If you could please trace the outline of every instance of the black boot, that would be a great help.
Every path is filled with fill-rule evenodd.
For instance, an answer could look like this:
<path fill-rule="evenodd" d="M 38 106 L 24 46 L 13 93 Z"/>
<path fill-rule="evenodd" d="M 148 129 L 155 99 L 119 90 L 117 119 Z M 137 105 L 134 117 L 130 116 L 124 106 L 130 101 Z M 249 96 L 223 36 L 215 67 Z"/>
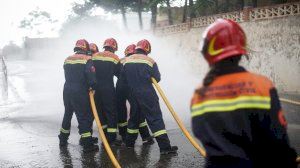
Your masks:
<path fill-rule="evenodd" d="M 99 149 L 98 145 L 95 145 L 93 142 L 93 138 L 91 137 L 84 137 L 86 138 L 82 138 L 83 152 L 91 152 L 98 151 Z"/>
<path fill-rule="evenodd" d="M 138 132 L 130 133 L 128 132 L 126 136 L 126 140 L 125 143 L 127 148 L 130 149 L 134 148 L 135 143 L 137 138 L 138 138 Z"/>
<path fill-rule="evenodd" d="M 117 138 L 116 133 L 107 133 L 107 140 L 108 142 L 111 147 L 116 146 L 121 146 L 122 144 L 122 140 L 117 140 Z"/>
<path fill-rule="evenodd" d="M 59 141 L 59 146 L 62 147 L 66 146 L 68 143 L 68 141 L 67 143 L 70 133 L 62 133 L 62 132 L 58 135 Z"/>
<path fill-rule="evenodd" d="M 171 146 L 170 148 L 164 149 L 160 149 L 160 154 L 162 155 L 177 154 L 178 147 L 176 146 Z"/>
<path fill-rule="evenodd" d="M 130 144 L 126 144 L 126 148 L 129 149 L 133 149 L 134 147 L 134 145 Z"/>
<path fill-rule="evenodd" d="M 167 134 L 162 134 L 164 135 L 161 135 L 157 137 L 156 138 L 157 141 L 160 149 L 160 154 L 163 155 L 173 154 L 177 154 L 178 147 L 176 146 L 171 146 L 170 143 L 169 139 Z"/>
<path fill-rule="evenodd" d="M 114 140 L 116 141 L 108 142 L 110 147 L 122 146 L 123 145 L 123 141 L 121 140 Z M 102 141 L 101 145 L 104 146 L 103 142 Z"/>
<path fill-rule="evenodd" d="M 117 128 L 119 129 L 119 134 L 121 137 L 123 142 L 125 142 L 126 138 L 127 126 L 125 126 Z"/>
<path fill-rule="evenodd" d="M 143 145 L 151 145 L 155 143 L 152 136 L 149 137 L 144 139 L 143 140 Z"/>
<path fill-rule="evenodd" d="M 98 142 L 98 138 L 96 137 L 92 137 L 92 142 L 95 144 L 99 143 Z M 80 138 L 79 143 L 82 147 L 83 146 L 82 139 L 84 138 Z"/>
<path fill-rule="evenodd" d="M 126 140 L 125 144 L 126 148 L 131 149 L 133 149 L 134 148 L 135 142 L 130 141 Z"/>
<path fill-rule="evenodd" d="M 117 139 L 111 143 L 110 144 L 110 145 L 115 146 L 122 146 L 123 142 L 122 140 L 117 140 Z"/>

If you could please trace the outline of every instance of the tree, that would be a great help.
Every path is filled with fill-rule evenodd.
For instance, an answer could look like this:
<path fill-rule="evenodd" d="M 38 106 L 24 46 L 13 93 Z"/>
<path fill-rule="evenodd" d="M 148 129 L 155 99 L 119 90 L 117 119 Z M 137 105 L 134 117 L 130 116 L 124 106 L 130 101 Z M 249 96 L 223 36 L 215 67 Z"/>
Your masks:
<path fill-rule="evenodd" d="M 48 28 L 49 30 L 47 31 L 52 31 L 54 30 L 53 23 L 56 23 L 57 21 L 58 20 L 53 20 L 48 12 L 44 11 L 42 11 L 38 8 L 28 13 L 28 17 L 27 15 L 20 23 L 19 28 L 26 29 L 30 31 L 30 34 L 36 35 L 40 35 L 44 33 L 45 31 L 45 26 L 43 25 L 47 24 L 49 25 Z"/>
<path fill-rule="evenodd" d="M 277 4 L 286 3 L 288 1 L 286 0 L 272 0 L 273 3 Z"/>
<path fill-rule="evenodd" d="M 257 0 L 244 0 L 244 5 L 248 7 L 257 7 Z"/>
<path fill-rule="evenodd" d="M 219 13 L 219 4 L 218 0 L 214 0 L 213 3 L 214 1 L 214 11 L 215 13 Z"/>
<path fill-rule="evenodd" d="M 128 28 L 126 14 L 126 10 L 125 6 L 124 1 L 121 1 L 120 5 L 122 6 L 120 6 L 122 17 L 123 23 L 125 28 L 127 29 Z"/>
<path fill-rule="evenodd" d="M 245 5 L 244 0 L 238 0 L 237 4 L 238 2 L 238 7 L 241 11 L 243 9 Z"/>
<path fill-rule="evenodd" d="M 183 14 L 182 23 L 185 23 L 187 18 L 187 4 L 188 0 L 185 0 Z"/>
<path fill-rule="evenodd" d="M 194 6 L 194 1 L 193 0 L 189 0 L 189 15 L 191 19 L 196 17 Z"/>
<path fill-rule="evenodd" d="M 22 55 L 22 48 L 18 46 L 12 41 L 10 41 L 9 44 L 5 45 L 2 50 L 2 54 L 8 57 L 13 56 Z"/>
<path fill-rule="evenodd" d="M 225 11 L 228 12 L 229 12 L 230 3 L 229 0 L 225 0 Z"/>
<path fill-rule="evenodd" d="M 87 0 L 86 3 L 89 3 L 90 3 L 103 8 L 104 10 L 116 13 L 121 12 L 122 16 L 123 24 L 125 28 L 129 28 L 127 26 L 127 20 L 126 15 L 127 7 L 131 5 L 133 1 L 134 0 L 89 0 L 89 2 Z"/>
<path fill-rule="evenodd" d="M 235 7 L 237 3 L 236 1 L 234 2 L 233 2 L 229 0 L 222 0 L 224 1 L 220 1 L 222 2 L 219 6 L 219 8 L 218 8 L 220 12 L 229 12 L 233 10 L 234 10 Z"/>
<path fill-rule="evenodd" d="M 157 13 L 158 9 L 157 8 L 158 4 L 164 4 L 166 0 L 144 0 L 148 3 L 145 4 L 146 10 L 149 9 L 150 9 L 151 13 L 151 23 L 153 28 L 156 27 L 156 23 Z"/>
<path fill-rule="evenodd" d="M 167 10 L 168 17 L 169 25 L 173 25 L 172 10 L 171 12 L 170 0 L 166 0 Z"/>
<path fill-rule="evenodd" d="M 139 21 L 139 24 L 141 31 L 143 28 L 142 13 L 143 7 L 142 0 L 137 0 L 137 6 L 138 8 L 137 9 Z"/>
<path fill-rule="evenodd" d="M 197 0 L 195 4 L 195 9 L 197 9 L 197 13 L 201 16 L 203 15 L 205 16 L 212 13 L 212 8 L 214 3 L 213 1 L 207 0 Z M 211 13 L 208 13 L 209 10 Z"/>
<path fill-rule="evenodd" d="M 90 13 L 89 13 L 91 9 L 93 9 L 95 6 L 95 4 L 91 2 L 87 1 L 84 2 L 86 3 L 81 4 L 77 3 L 73 3 L 73 5 L 72 9 L 74 13 L 80 16 L 89 16 Z"/>
<path fill-rule="evenodd" d="M 147 5 L 148 8 L 150 8 L 151 14 L 151 24 L 152 28 L 155 28 L 156 26 L 157 10 L 158 3 L 159 3 L 163 0 L 149 0 L 148 4 Z"/>
<path fill-rule="evenodd" d="M 257 0 L 252 0 L 253 7 L 257 7 Z"/>

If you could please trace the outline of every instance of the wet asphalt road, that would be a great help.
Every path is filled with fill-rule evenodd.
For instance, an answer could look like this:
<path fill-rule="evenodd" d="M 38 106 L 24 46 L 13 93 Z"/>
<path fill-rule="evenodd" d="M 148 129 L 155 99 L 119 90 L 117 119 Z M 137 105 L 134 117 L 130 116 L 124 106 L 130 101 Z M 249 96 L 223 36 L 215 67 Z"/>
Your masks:
<path fill-rule="evenodd" d="M 73 127 L 69 141 L 70 143 L 67 148 L 60 149 L 58 145 L 57 133 L 58 133 L 54 123 L 47 121 L 47 118 L 33 117 L 26 117 L 18 118 L 5 118 L 0 120 L 0 128 L 1 132 L 0 137 L 0 167 L 113 167 L 104 149 L 101 146 L 99 152 L 84 154 L 82 153 L 82 149 L 78 144 L 79 137 L 77 133 L 77 128 Z M 179 130 L 169 130 L 169 134 L 172 144 L 179 145 L 179 151 L 177 156 L 165 157 L 160 157 L 157 143 L 151 146 L 142 146 L 140 139 L 137 143 L 134 150 L 130 150 L 123 147 L 114 147 L 113 150 L 122 167 L 163 167 L 167 168 L 176 167 L 203 167 L 204 163 L 204 159 L 199 154 L 189 143 Z M 289 121 L 289 134 L 292 145 L 296 148 L 299 154 L 300 148 L 300 126 L 295 121 L 299 122 L 300 118 L 299 111 L 300 107 L 284 104 L 284 109 L 288 112 L 286 116 Z"/>
<path fill-rule="evenodd" d="M 56 71 L 57 67 L 51 67 L 54 69 L 42 69 L 45 67 L 33 67 L 28 73 L 21 68 L 20 72 L 12 73 L 10 78 L 11 84 L 22 83 L 19 79 L 23 80 L 26 86 L 21 86 L 14 85 L 11 89 L 15 96 L 10 103 L 0 105 L 0 168 L 8 168 L 12 167 L 17 168 L 22 167 L 26 168 L 45 167 L 49 168 L 66 167 L 113 167 L 104 149 L 101 147 L 99 152 L 83 154 L 82 149 L 78 144 L 79 139 L 77 124 L 74 116 L 73 118 L 70 138 L 68 147 L 64 149 L 59 148 L 57 135 L 60 127 L 62 114 L 62 105 L 61 92 L 62 84 L 57 82 L 63 81 L 63 76 L 59 76 L 53 80 L 40 80 L 46 78 L 43 76 L 51 76 L 50 72 Z M 134 168 L 138 167 L 159 167 L 170 168 L 176 167 L 180 168 L 184 167 L 195 168 L 203 167 L 204 160 L 188 141 L 174 123 L 176 122 L 171 119 L 166 119 L 166 124 L 170 138 L 172 144 L 179 147 L 178 155 L 169 157 L 160 157 L 157 143 L 151 146 L 146 147 L 142 146 L 140 140 L 137 142 L 134 150 L 130 150 L 123 147 L 115 147 L 113 150 L 122 167 Z M 283 107 L 289 124 L 288 131 L 292 146 L 300 153 L 300 106 L 283 103 Z M 282 97 L 300 101 L 300 95 L 282 94 Z M 187 127 L 190 123 L 189 120 L 185 118 L 184 122 Z M 98 135 L 96 126 L 94 124 L 94 136 Z M 22 62 L 25 66 L 30 67 L 31 63 Z M 31 73 L 38 69 L 38 73 Z M 62 74 L 62 72 L 57 72 L 57 74 Z M 25 91 L 19 89 L 23 87 Z M 169 113 L 165 110 L 164 113 Z"/>
<path fill-rule="evenodd" d="M 1 132 L 0 137 L 0 167 L 106 167 L 113 167 L 104 149 L 101 147 L 99 152 L 84 154 L 82 153 L 82 149 L 78 144 L 79 137 L 77 133 L 77 129 L 73 125 L 71 135 L 69 141 L 70 143 L 67 148 L 60 149 L 58 143 L 56 123 L 51 122 L 45 118 L 35 116 L 31 117 L 19 117 L 17 115 L 14 117 L 8 117 L 0 120 L 0 128 Z M 138 141 L 134 150 L 130 150 L 123 147 L 114 147 L 113 150 L 122 167 L 162 167 L 166 168 L 177 167 L 202 167 L 204 164 L 204 160 L 195 149 L 191 146 L 187 140 L 178 129 L 173 130 L 169 130 L 169 135 L 173 145 L 179 145 L 179 151 L 177 156 L 165 157 L 160 157 L 158 147 L 156 143 L 151 146 L 142 146 L 140 141 Z M 283 103 L 283 107 L 286 112 L 286 116 L 289 123 L 289 136 L 292 144 L 299 153 L 300 149 L 300 117 L 299 113 L 300 107 Z"/>
<path fill-rule="evenodd" d="M 72 123 L 71 134 L 69 140 L 69 144 L 67 149 L 60 149 L 58 143 L 58 135 L 63 113 L 62 95 L 62 88 L 64 80 L 63 73 L 60 63 L 53 63 L 51 67 L 43 62 L 33 64 L 31 61 L 9 62 L 7 67 L 10 67 L 9 75 L 10 87 L 9 92 L 10 94 L 8 103 L 0 105 L 0 168 L 5 167 L 23 167 L 27 168 L 38 167 L 113 167 L 104 149 L 100 148 L 99 152 L 83 154 L 81 146 L 78 144 L 79 138 L 76 117 L 73 117 Z M 178 129 L 173 119 L 167 117 L 165 120 L 166 124 L 172 144 L 179 146 L 179 152 L 177 156 L 167 157 L 160 157 L 157 143 L 148 147 L 143 147 L 139 139 L 134 150 L 129 150 L 123 147 L 113 149 L 120 164 L 125 167 L 201 167 L 204 163 L 203 159 L 193 147 L 188 142 Z M 94 123 L 94 136 L 98 135 L 96 126 Z M 168 112 L 164 110 L 164 115 L 167 116 Z M 185 124 L 190 125 L 187 119 Z"/>
<path fill-rule="evenodd" d="M 82 153 L 82 149 L 78 144 L 79 137 L 75 131 L 71 134 L 68 147 L 60 149 L 58 145 L 57 130 L 53 130 L 53 125 L 51 128 L 51 123 L 42 120 L 34 122 L 35 118 L 9 119 L 1 119 L 0 129 L 1 131 L 0 140 L 0 159 L 0 167 L 112 167 L 111 163 L 104 149 L 101 147 L 99 152 L 84 154 Z M 140 141 L 137 142 L 134 150 L 131 150 L 124 147 L 113 147 L 113 151 L 123 167 L 201 167 L 203 164 L 203 159 L 191 145 L 187 141 L 183 135 L 177 130 L 170 130 L 169 134 L 172 144 L 178 145 L 180 149 L 177 156 L 165 157 L 160 157 L 157 143 L 150 146 L 142 146 Z M 49 135 L 46 133 L 52 133 Z"/>

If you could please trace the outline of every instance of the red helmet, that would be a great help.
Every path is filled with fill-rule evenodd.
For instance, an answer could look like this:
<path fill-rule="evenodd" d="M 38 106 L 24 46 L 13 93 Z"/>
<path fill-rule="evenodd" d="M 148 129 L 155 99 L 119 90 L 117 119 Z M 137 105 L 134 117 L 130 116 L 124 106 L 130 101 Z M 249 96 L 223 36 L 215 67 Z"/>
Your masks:
<path fill-rule="evenodd" d="M 103 47 L 109 47 L 113 48 L 114 51 L 117 51 L 118 50 L 118 46 L 117 41 L 113 38 L 108 38 L 110 39 L 106 39 L 104 42 Z"/>
<path fill-rule="evenodd" d="M 89 43 L 84 39 L 79 39 L 81 40 L 77 40 L 76 45 L 75 43 L 74 51 L 80 50 L 87 51 L 89 50 Z"/>
<path fill-rule="evenodd" d="M 142 40 L 137 43 L 136 49 L 140 49 L 144 51 L 148 54 L 151 52 L 151 45 L 149 41 L 145 39 Z"/>
<path fill-rule="evenodd" d="M 92 43 L 90 43 L 89 46 L 90 49 L 93 54 L 99 52 L 99 50 L 96 44 Z"/>
<path fill-rule="evenodd" d="M 127 56 L 131 54 L 134 54 L 135 52 L 136 45 L 134 44 L 132 44 L 128 46 L 127 47 L 124 52 L 125 56 Z"/>
<path fill-rule="evenodd" d="M 240 26 L 235 22 L 231 20 L 225 19 L 218 19 L 205 30 L 203 37 L 203 43 L 201 49 L 201 51 L 203 55 L 210 65 L 214 64 L 226 58 L 242 55 L 246 55 L 247 54 L 246 45 L 246 36 L 244 32 Z"/>

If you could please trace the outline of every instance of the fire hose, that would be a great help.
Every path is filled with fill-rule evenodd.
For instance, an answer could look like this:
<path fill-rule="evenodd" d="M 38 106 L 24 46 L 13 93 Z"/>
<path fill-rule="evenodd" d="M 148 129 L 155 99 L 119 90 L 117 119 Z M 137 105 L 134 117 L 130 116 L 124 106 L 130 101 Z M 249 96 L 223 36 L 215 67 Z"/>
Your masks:
<path fill-rule="evenodd" d="M 287 99 L 281 98 L 280 97 L 280 101 L 287 103 L 289 103 L 295 105 L 300 105 L 300 102 L 295 101 Z"/>
<path fill-rule="evenodd" d="M 184 126 L 182 122 L 179 118 L 175 111 L 169 102 L 167 98 L 157 82 L 154 78 L 151 78 L 152 81 L 154 85 L 164 101 L 166 105 L 171 113 L 173 117 L 176 121 L 178 125 L 184 134 L 191 143 L 200 153 L 203 157 L 206 157 L 206 151 L 202 148 L 199 145 L 190 134 L 186 128 Z"/>
<path fill-rule="evenodd" d="M 121 168 L 121 167 L 114 155 L 109 145 L 104 133 L 103 128 L 99 119 L 99 118 L 95 104 L 94 96 L 94 92 L 92 91 L 89 92 L 90 101 L 92 109 L 92 110 L 96 123 L 97 124 L 100 137 L 103 143 L 107 153 L 113 164 L 115 168 Z"/>

